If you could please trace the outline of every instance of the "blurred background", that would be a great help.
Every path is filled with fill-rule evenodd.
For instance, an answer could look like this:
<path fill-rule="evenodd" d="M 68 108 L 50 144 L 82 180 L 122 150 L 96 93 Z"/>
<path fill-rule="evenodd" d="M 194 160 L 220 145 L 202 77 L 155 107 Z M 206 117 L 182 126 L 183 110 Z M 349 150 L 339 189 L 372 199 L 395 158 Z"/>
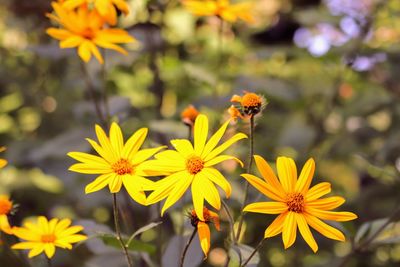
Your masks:
<path fill-rule="evenodd" d="M 344 196 L 347 201 L 343 209 L 357 213 L 360 219 L 335 226 L 345 232 L 347 239 L 345 243 L 336 242 L 315 234 L 320 250 L 315 255 L 300 237 L 290 250 L 284 251 L 280 236 L 267 240 L 254 262 L 262 266 L 280 267 L 299 266 L 400 266 L 400 216 L 391 216 L 399 205 L 400 137 L 400 0 L 255 0 L 254 23 L 250 25 L 241 22 L 225 25 L 220 36 L 220 20 L 215 17 L 195 17 L 177 1 L 128 0 L 131 12 L 118 23 L 141 43 L 127 46 L 128 57 L 106 50 L 104 68 L 93 60 L 86 66 L 99 98 L 103 87 L 107 87 L 110 112 L 114 120 L 119 121 L 126 137 L 140 127 L 149 127 L 150 133 L 145 146 L 165 144 L 172 138 L 186 138 L 188 129 L 180 120 L 180 113 L 189 103 L 209 116 L 214 129 L 229 116 L 230 96 L 248 90 L 263 95 L 269 103 L 261 115 L 256 118 L 255 153 L 263 156 L 273 165 L 277 156 L 284 155 L 295 158 L 299 169 L 309 157 L 315 158 L 317 166 L 314 182 L 327 181 L 333 184 L 333 194 Z M 70 151 L 91 151 L 84 137 L 94 137 L 94 124 L 99 123 L 86 88 L 85 75 L 80 67 L 81 63 L 74 49 L 62 49 L 44 32 L 51 24 L 44 14 L 51 11 L 50 0 L 2 0 L 0 7 L 0 143 L 8 148 L 1 156 L 10 162 L 0 173 L 0 194 L 8 193 L 19 207 L 11 222 L 16 225 L 29 216 L 69 217 L 86 227 L 86 234 L 112 233 L 113 226 L 110 193 L 105 190 L 88 195 L 84 195 L 84 188 L 92 179 L 66 170 L 74 162 L 65 155 Z M 119 196 L 123 208 L 124 231 L 128 234 L 151 222 L 163 223 L 141 234 L 131 247 L 137 266 L 175 266 L 181 252 L 182 235 L 192 232 L 190 223 L 184 216 L 190 209 L 190 196 L 179 202 L 160 220 L 157 205 L 149 208 L 138 205 L 123 191 Z M 117 245 L 105 237 L 92 239 L 70 251 L 57 250 L 53 266 L 125 266 L 125 261 Z M 221 212 L 222 232 L 212 231 L 212 247 L 208 258 L 204 262 L 197 238 L 192 244 L 185 266 L 225 266 L 229 229 L 225 214 Z M 248 213 L 242 243 L 254 247 L 263 236 L 264 230 L 274 217 Z M 237 218 L 243 195 L 243 180 L 238 175 L 243 171 L 231 162 L 220 165 L 234 188 L 229 204 Z M 2 267 L 22 266 L 20 260 L 1 247 L 0 262 Z M 362 251 L 355 251 L 354 247 L 371 237 L 389 217 L 391 223 Z M 247 141 L 243 141 L 231 150 L 244 160 L 247 154 Z M 249 247 L 243 246 L 229 252 L 232 266 L 237 266 L 237 249 L 249 252 Z M 229 131 L 248 131 L 246 122 L 238 121 Z M 250 201 L 263 199 L 253 187 L 250 191 Z M 32 266 L 46 266 L 43 257 L 35 257 Z M 6 237 L 9 243 L 15 242 L 12 237 Z"/>

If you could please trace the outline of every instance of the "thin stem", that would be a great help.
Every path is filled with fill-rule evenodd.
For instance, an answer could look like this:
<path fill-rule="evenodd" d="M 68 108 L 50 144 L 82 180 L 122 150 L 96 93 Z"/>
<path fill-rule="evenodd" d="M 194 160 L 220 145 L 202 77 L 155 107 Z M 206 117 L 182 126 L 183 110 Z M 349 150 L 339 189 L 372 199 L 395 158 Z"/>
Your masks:
<path fill-rule="evenodd" d="M 255 248 L 248 258 L 241 267 L 243 267 L 247 265 L 249 263 L 252 258 L 257 252 L 261 247 L 262 246 L 265 239 L 262 239 Z"/>
<path fill-rule="evenodd" d="M 235 236 L 234 227 L 234 223 L 233 218 L 229 210 L 229 208 L 225 202 L 224 200 L 221 200 L 222 205 L 226 213 L 227 213 L 230 227 L 232 236 L 232 240 L 236 245 L 237 241 L 237 240 Z"/>
<path fill-rule="evenodd" d="M 117 236 L 118 241 L 119 241 L 125 255 L 129 267 L 133 267 L 133 264 L 128 252 L 127 248 L 122 239 L 119 222 L 119 215 L 117 203 L 117 197 L 116 193 L 113 193 L 113 208 L 114 220 L 115 228 Z"/>
<path fill-rule="evenodd" d="M 107 126 L 107 120 L 105 119 L 101 110 L 101 108 L 96 96 L 95 92 L 95 88 L 91 80 L 86 66 L 85 63 L 81 62 L 81 67 L 84 74 L 85 81 L 87 89 L 94 105 L 95 111 L 98 118 L 103 126 Z"/>
<path fill-rule="evenodd" d="M 46 257 L 48 267 L 52 267 L 53 266 L 52 263 L 51 258 L 48 258 L 45 254 L 45 259 Z"/>
<path fill-rule="evenodd" d="M 180 262 L 180 267 L 183 267 L 186 254 L 191 243 L 194 238 L 194 237 L 197 232 L 197 227 L 195 227 L 187 243 L 186 244 L 186 245 L 182 254 Z"/>
<path fill-rule="evenodd" d="M 248 163 L 246 171 L 248 173 L 250 173 L 253 160 L 254 148 L 254 115 L 251 115 L 250 120 L 250 132 L 249 136 L 250 140 L 250 146 L 249 150 Z M 240 213 L 238 228 L 237 232 L 236 239 L 239 240 L 242 228 L 243 222 L 243 210 L 247 202 L 248 195 L 249 185 L 248 181 L 246 179 L 245 185 L 245 189 L 244 198 L 241 206 Z"/>

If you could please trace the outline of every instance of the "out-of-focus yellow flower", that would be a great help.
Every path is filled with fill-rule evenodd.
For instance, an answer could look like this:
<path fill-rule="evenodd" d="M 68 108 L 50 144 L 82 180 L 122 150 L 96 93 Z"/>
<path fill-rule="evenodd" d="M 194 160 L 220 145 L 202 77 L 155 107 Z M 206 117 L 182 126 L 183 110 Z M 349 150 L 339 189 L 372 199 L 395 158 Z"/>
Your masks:
<path fill-rule="evenodd" d="M 62 4 L 66 9 L 70 10 L 75 9 L 83 5 L 92 5 L 105 20 L 111 25 L 115 25 L 117 22 L 117 10 L 119 10 L 126 15 L 129 13 L 129 9 L 128 5 L 125 0 L 64 0 Z"/>
<path fill-rule="evenodd" d="M 181 114 L 181 116 L 182 122 L 188 125 L 193 126 L 194 123 L 196 119 L 199 114 L 198 110 L 192 105 L 190 105 L 184 109 Z"/>
<path fill-rule="evenodd" d="M 13 209 L 13 204 L 9 197 L 5 195 L 0 195 L 0 230 L 8 234 L 12 234 L 12 228 L 9 223 L 8 218 L 8 217 L 11 213 Z"/>
<path fill-rule="evenodd" d="M 144 162 L 165 147 L 161 147 L 139 150 L 145 140 L 148 130 L 147 128 L 142 128 L 137 131 L 124 143 L 122 131 L 115 121 L 110 128 L 109 138 L 100 126 L 96 125 L 95 130 L 100 144 L 88 138 L 86 139 L 100 156 L 97 156 L 86 153 L 78 152 L 72 152 L 68 153 L 69 156 L 81 162 L 73 165 L 68 169 L 79 173 L 92 174 L 101 174 L 94 181 L 86 186 L 85 190 L 86 194 L 94 192 L 102 189 L 108 185 L 111 193 L 115 193 L 119 192 L 123 184 L 131 197 L 140 204 L 145 205 L 146 200 L 146 196 L 144 192 L 148 187 L 153 186 L 154 182 L 143 177 L 146 176 L 141 167 Z"/>
<path fill-rule="evenodd" d="M 49 221 L 43 216 L 39 216 L 37 219 L 37 223 L 26 222 L 23 227 L 14 227 L 13 232 L 14 235 L 26 241 L 24 242 L 18 243 L 12 246 L 13 249 L 31 249 L 28 255 L 30 258 L 38 255 L 44 251 L 44 252 L 48 258 L 54 257 L 56 246 L 64 249 L 72 249 L 72 244 L 88 239 L 84 234 L 76 234 L 84 229 L 82 226 L 70 226 L 72 220 L 68 219 L 63 219 L 61 220 L 54 218 Z"/>
<path fill-rule="evenodd" d="M 351 212 L 338 212 L 330 211 L 340 206 L 345 202 L 344 198 L 337 196 L 322 198 L 321 197 L 331 192 L 331 184 L 326 182 L 320 183 L 310 188 L 314 173 L 315 167 L 315 161 L 311 158 L 306 162 L 298 178 L 295 162 L 291 158 L 283 157 L 278 157 L 277 162 L 278 179 L 269 165 L 262 157 L 255 155 L 254 158 L 258 169 L 264 180 L 250 174 L 241 174 L 245 179 L 257 189 L 273 201 L 253 203 L 246 206 L 243 211 L 270 214 L 280 214 L 266 230 L 263 238 L 269 238 L 282 233 L 282 237 L 285 249 L 289 248 L 295 242 L 297 229 L 298 228 L 301 235 L 314 252 L 318 251 L 318 246 L 310 230 L 309 226 L 328 238 L 340 241 L 345 241 L 344 234 L 321 220 L 340 221 L 348 221 L 356 219 L 358 216 Z"/>
<path fill-rule="evenodd" d="M 192 210 L 189 216 L 191 221 L 192 226 L 197 228 L 198 233 L 199 237 L 200 245 L 206 257 L 206 259 L 210 248 L 210 230 L 208 224 L 212 223 L 219 232 L 220 230 L 220 224 L 219 217 L 217 213 L 211 211 L 205 207 L 204 206 L 203 213 L 203 217 L 204 219 L 202 220 L 198 217 L 195 210 Z"/>
<path fill-rule="evenodd" d="M 196 213 L 200 220 L 204 221 L 203 213 L 204 199 L 215 209 L 219 210 L 221 203 L 219 193 L 214 183 L 221 187 L 225 191 L 226 197 L 230 197 L 231 191 L 231 187 L 229 183 L 225 178 L 214 166 L 219 163 L 231 159 L 237 160 L 242 165 L 242 161 L 231 155 L 220 155 L 233 144 L 240 140 L 248 137 L 244 134 L 239 132 L 220 145 L 218 145 L 229 123 L 229 119 L 207 142 L 208 132 L 208 119 L 205 115 L 201 114 L 197 116 L 194 126 L 194 147 L 189 140 L 183 139 L 170 140 L 176 150 L 166 150 L 155 155 L 156 160 L 151 160 L 144 163 L 143 169 L 146 170 L 163 172 L 171 174 L 153 184 L 153 191 L 148 197 L 147 204 L 153 204 L 167 198 L 161 211 L 161 215 L 170 207 L 177 202 L 191 185 L 192 199 Z"/>
<path fill-rule="evenodd" d="M 182 0 L 183 5 L 192 13 L 197 16 L 216 16 L 228 22 L 233 23 L 240 19 L 248 23 L 252 23 L 254 20 L 251 11 L 254 3 L 248 2 L 244 2 L 233 4 L 231 4 L 229 0 Z"/>
<path fill-rule="evenodd" d="M 233 109 L 229 111 L 231 115 L 236 115 L 234 114 L 238 112 L 243 116 L 240 118 L 244 118 L 249 116 L 253 116 L 261 112 L 264 107 L 265 107 L 266 103 L 265 99 L 261 96 L 254 93 L 245 91 L 243 96 L 235 95 L 232 96 L 231 101 L 233 103 L 235 103 L 239 105 L 237 107 L 233 106 L 237 111 L 233 110 Z"/>
<path fill-rule="evenodd" d="M 97 46 L 107 49 L 111 49 L 126 55 L 127 51 L 117 44 L 128 43 L 134 42 L 136 40 L 132 37 L 124 30 L 116 28 L 106 28 L 104 24 L 104 20 L 99 14 L 97 10 L 90 10 L 85 6 L 79 6 L 78 9 L 68 10 L 58 3 L 54 2 L 51 4 L 56 14 L 46 14 L 50 19 L 60 24 L 61 28 L 56 28 L 52 27 L 47 29 L 47 34 L 60 41 L 60 48 L 73 48 L 77 47 L 79 55 L 83 61 L 88 62 L 93 54 L 102 65 L 103 61 L 103 58 Z"/>
<path fill-rule="evenodd" d="M 7 164 L 7 160 L 3 159 L 0 158 L 0 169 L 6 166 Z M 0 147 L 0 152 L 2 152 L 6 150 L 6 147 L 2 146 L 4 147 Z"/>

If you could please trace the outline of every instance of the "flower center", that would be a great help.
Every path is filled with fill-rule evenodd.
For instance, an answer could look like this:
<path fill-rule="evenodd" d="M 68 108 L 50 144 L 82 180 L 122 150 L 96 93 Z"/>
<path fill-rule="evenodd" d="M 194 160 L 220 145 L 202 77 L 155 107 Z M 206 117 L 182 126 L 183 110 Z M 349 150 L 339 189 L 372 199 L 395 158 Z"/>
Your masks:
<path fill-rule="evenodd" d="M 186 167 L 189 173 L 192 174 L 196 174 L 201 171 L 204 167 L 204 163 L 202 159 L 200 157 L 196 156 L 191 156 L 186 162 Z"/>
<path fill-rule="evenodd" d="M 3 198 L 0 198 L 0 215 L 5 215 L 9 213 L 12 208 L 12 202 L 7 199 Z"/>
<path fill-rule="evenodd" d="M 45 234 L 41 236 L 41 241 L 44 243 L 54 243 L 56 239 L 56 236 L 53 234 Z"/>
<path fill-rule="evenodd" d="M 81 32 L 81 35 L 85 38 L 91 40 L 95 37 L 95 35 L 92 29 L 88 28 L 87 28 Z"/>
<path fill-rule="evenodd" d="M 254 93 L 246 93 L 242 98 L 241 100 L 241 104 L 243 108 L 243 112 L 248 115 L 249 115 L 253 114 L 254 115 L 260 112 L 261 110 L 262 101 L 261 97 Z"/>
<path fill-rule="evenodd" d="M 198 217 L 195 211 L 196 210 L 192 210 L 189 216 L 191 221 L 191 225 L 194 227 L 197 227 L 198 222 L 201 221 Z M 203 213 L 204 221 L 202 221 L 208 224 L 212 222 L 212 218 L 210 213 L 208 209 L 205 206 L 203 209 Z"/>
<path fill-rule="evenodd" d="M 304 196 L 300 193 L 292 193 L 287 196 L 287 198 L 286 203 L 288 207 L 288 210 L 294 212 L 298 213 L 302 213 L 304 210 Z"/>
<path fill-rule="evenodd" d="M 126 159 L 120 159 L 120 160 L 113 164 L 112 163 L 112 168 L 115 173 L 119 175 L 132 174 L 134 169 L 131 163 Z"/>

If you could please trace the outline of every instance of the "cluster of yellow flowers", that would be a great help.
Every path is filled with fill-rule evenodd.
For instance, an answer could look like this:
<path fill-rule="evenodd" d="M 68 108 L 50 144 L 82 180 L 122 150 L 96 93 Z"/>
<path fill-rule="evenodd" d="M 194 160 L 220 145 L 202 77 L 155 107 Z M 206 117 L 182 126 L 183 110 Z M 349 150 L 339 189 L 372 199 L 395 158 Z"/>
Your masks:
<path fill-rule="evenodd" d="M 114 50 L 123 54 L 127 54 L 127 51 L 117 44 L 130 43 L 136 41 L 125 30 L 113 27 L 117 22 L 117 9 L 121 11 L 126 15 L 129 11 L 128 6 L 124 0 L 61 0 L 58 2 L 52 2 L 52 6 L 54 10 L 54 14 L 46 14 L 51 20 L 60 25 L 60 29 L 52 27 L 47 29 L 47 33 L 54 38 L 60 40 L 60 48 L 73 48 L 77 47 L 78 54 L 83 61 L 88 62 L 93 54 L 100 63 L 104 61 L 98 47 Z"/>

